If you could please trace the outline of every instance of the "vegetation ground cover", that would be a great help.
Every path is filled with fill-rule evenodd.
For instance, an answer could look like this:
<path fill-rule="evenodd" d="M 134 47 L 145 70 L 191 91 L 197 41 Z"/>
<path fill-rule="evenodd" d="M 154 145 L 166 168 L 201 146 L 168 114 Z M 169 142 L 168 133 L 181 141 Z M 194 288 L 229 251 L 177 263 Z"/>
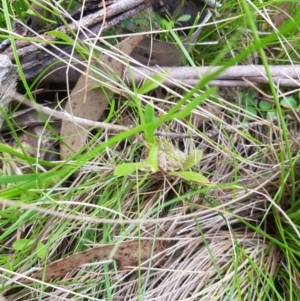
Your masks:
<path fill-rule="evenodd" d="M 37 300 L 188 300 L 299 300 L 299 208 L 299 88 L 283 88 L 270 78 L 268 84 L 246 87 L 209 87 L 210 77 L 201 77 L 195 86 L 185 86 L 175 81 L 172 89 L 161 83 L 159 74 L 155 84 L 147 80 L 140 85 L 124 86 L 123 93 L 115 93 L 102 117 L 108 124 L 129 126 L 129 130 L 118 133 L 105 129 L 94 129 L 89 135 L 89 141 L 84 148 L 65 160 L 60 160 L 59 148 L 42 145 L 43 132 L 50 133 L 46 144 L 56 140 L 64 143 L 51 118 L 40 116 L 42 121 L 40 134 L 29 132 L 11 118 L 22 108 L 13 102 L 10 113 L 5 117 L 9 130 L 4 133 L 1 145 L 0 278 L 0 292 L 4 292 L 14 284 L 10 280 L 37 267 L 42 268 L 55 261 L 100 245 L 114 244 L 117 250 L 122 243 L 134 240 L 160 242 L 162 247 L 158 254 L 153 247 L 146 264 L 133 268 L 119 269 L 116 260 L 97 260 L 76 268 L 59 279 L 54 279 L 50 286 L 42 281 L 34 281 L 14 294 L 6 296 L 7 300 L 23 300 L 28 297 Z M 240 1 L 225 1 L 222 7 L 212 11 L 213 17 L 204 27 L 191 53 L 185 52 L 185 64 L 195 66 L 220 66 L 223 70 L 234 65 L 264 65 L 269 76 L 269 65 L 298 65 L 299 4 L 293 1 Z M 179 43 L 182 39 L 181 33 L 173 29 L 173 22 L 157 18 L 152 28 L 160 25 L 163 29 L 158 38 Z M 27 83 L 23 80 L 19 89 L 30 99 L 38 99 L 39 87 L 45 92 L 48 87 Z M 10 9 L 21 19 L 26 20 L 27 2 L 16 1 Z M 61 91 L 57 88 L 50 98 L 59 104 L 70 91 Z M 116 45 L 119 41 L 112 30 L 104 39 Z M 52 155 L 51 159 L 40 158 L 44 148 Z M 27 143 L 29 137 L 38 137 L 35 147 Z M 71 10 L 78 5 L 70 1 L 66 8 Z M 9 6 L 2 4 L 3 13 L 8 13 Z M 3 28 L 9 28 L 2 15 Z M 146 20 L 148 12 L 143 12 Z"/>

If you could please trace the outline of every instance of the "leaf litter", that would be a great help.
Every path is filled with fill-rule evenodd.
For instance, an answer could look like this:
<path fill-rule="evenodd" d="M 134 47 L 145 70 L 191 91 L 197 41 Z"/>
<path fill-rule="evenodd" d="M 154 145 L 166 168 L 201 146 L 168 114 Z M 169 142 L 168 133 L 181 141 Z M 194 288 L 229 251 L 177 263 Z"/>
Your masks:
<path fill-rule="evenodd" d="M 69 272 L 86 264 L 98 261 L 103 261 L 106 259 L 111 259 L 116 260 L 120 272 L 124 269 L 138 268 L 139 267 L 147 264 L 151 264 L 151 266 L 155 266 L 162 259 L 161 254 L 164 249 L 162 242 L 150 240 L 133 240 L 135 241 L 122 242 L 114 244 L 108 244 L 91 248 L 91 249 L 73 254 L 65 258 L 55 261 L 39 271 L 36 272 L 29 276 L 32 280 L 21 280 L 20 283 L 28 283 L 35 279 L 41 280 L 48 282 L 57 278 L 62 278 Z"/>
<path fill-rule="evenodd" d="M 104 83 L 109 83 L 114 87 L 124 75 L 125 64 L 114 58 L 113 53 L 109 55 L 105 52 L 102 52 L 99 56 L 99 62 L 93 62 L 93 66 L 103 71 L 105 75 L 110 77 L 110 81 L 98 75 L 93 74 L 91 69 L 89 73 L 88 80 L 86 80 L 87 74 L 82 74 L 71 94 L 65 108 L 65 111 L 77 117 L 84 118 L 96 121 L 100 118 L 108 106 L 108 99 L 112 98 L 116 91 L 111 88 L 106 88 Z M 75 125 L 76 123 L 63 120 L 61 128 L 61 136 L 63 139 L 63 143 L 61 143 L 61 155 L 62 159 L 66 159 L 84 146 L 89 132 L 87 127 Z M 119 43 L 116 48 L 125 55 L 130 55 L 133 50 L 136 46 L 144 37 L 142 34 L 138 36 L 129 37 Z"/>

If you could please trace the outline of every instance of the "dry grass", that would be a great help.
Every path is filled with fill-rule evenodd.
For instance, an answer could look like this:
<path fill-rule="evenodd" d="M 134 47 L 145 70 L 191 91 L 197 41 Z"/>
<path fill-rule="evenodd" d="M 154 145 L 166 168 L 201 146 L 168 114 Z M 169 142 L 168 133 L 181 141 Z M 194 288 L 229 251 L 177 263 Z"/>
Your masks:
<path fill-rule="evenodd" d="M 80 171 L 67 188 L 60 188 L 63 201 L 57 201 L 65 206 L 65 213 L 79 213 L 83 220 L 77 221 L 66 218 L 56 217 L 56 207 L 52 206 L 52 212 L 41 214 L 38 221 L 27 224 L 27 236 L 37 233 L 36 240 L 49 244 L 47 262 L 54 261 L 76 251 L 81 241 L 89 248 L 107 237 L 114 239 L 121 236 L 122 238 L 149 237 L 161 240 L 165 246 L 160 266 L 150 268 L 137 277 L 135 269 L 125 272 L 110 269 L 106 270 L 102 262 L 95 262 L 92 266 L 82 267 L 70 273 L 52 289 L 43 293 L 43 300 L 81 299 L 84 294 L 90 300 L 102 299 L 108 290 L 103 284 L 105 278 L 109 277 L 109 286 L 114 300 L 137 300 L 141 298 L 145 300 L 223 300 L 227 298 L 239 301 L 241 297 L 253 300 L 265 295 L 270 279 L 274 279 L 276 269 L 285 268 L 286 263 L 275 244 L 244 223 L 244 220 L 266 234 L 273 235 L 274 222 L 268 218 L 281 175 L 280 163 L 277 157 L 282 144 L 280 132 L 276 126 L 264 120 L 250 129 L 234 130 L 239 123 L 224 113 L 228 108 L 229 104 L 218 106 L 208 102 L 207 107 L 199 108 L 189 121 L 194 127 L 203 129 L 203 134 L 197 139 L 169 139 L 184 152 L 197 148 L 203 149 L 204 158 L 195 168 L 208 176 L 213 186 L 209 188 L 202 188 L 177 178 L 167 178 L 161 173 L 150 175 L 142 186 L 136 189 L 137 175 L 125 177 L 122 181 L 113 176 L 113 167 L 121 156 L 123 160 L 133 153 L 134 140 L 107 150 L 106 159 L 102 153 Z M 98 217 L 105 210 L 112 222 L 107 234 L 104 225 L 90 221 L 90 216 Z M 109 211 L 107 200 L 104 209 L 101 205 L 101 193 L 107 194 L 105 186 L 114 187 Z M 219 130 L 217 135 L 209 139 L 205 137 L 205 130 L 223 127 L 231 128 L 231 132 Z M 169 125 L 169 131 L 185 133 L 187 127 L 175 121 Z M 146 218 L 142 224 L 114 224 L 113 220 L 133 221 Z M 24 271 L 29 262 L 24 262 L 18 270 Z M 288 191 L 284 196 L 284 205 L 288 206 Z M 291 134 L 291 146 L 298 147 Z M 40 220 L 47 220 L 40 230 Z M 35 265 L 43 267 L 44 259 Z M 290 129 L 294 132 L 296 127 L 291 123 Z M 88 239 L 87 231 L 92 233 L 92 238 Z M 9 300 L 23 300 L 26 296 L 23 297 Z M 13 237 L 5 243 L 10 245 Z M 209 113 L 213 108 L 214 116 Z M 32 296 L 38 296 L 31 290 Z"/>

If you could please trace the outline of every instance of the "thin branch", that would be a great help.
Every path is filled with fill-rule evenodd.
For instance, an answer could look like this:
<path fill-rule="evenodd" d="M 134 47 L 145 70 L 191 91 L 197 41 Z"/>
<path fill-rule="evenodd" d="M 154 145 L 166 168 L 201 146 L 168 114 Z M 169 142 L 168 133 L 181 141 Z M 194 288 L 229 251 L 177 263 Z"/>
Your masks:
<path fill-rule="evenodd" d="M 147 78 L 151 78 L 154 74 L 158 74 L 165 78 L 164 84 L 168 86 L 176 86 L 178 82 L 193 86 L 198 83 L 200 79 L 198 75 L 199 74 L 204 77 L 220 69 L 220 67 L 198 67 L 196 71 L 193 67 L 166 67 L 164 72 L 164 67 L 153 67 L 149 68 L 145 67 L 132 67 L 128 68 L 125 74 L 126 81 L 129 85 L 133 77 L 137 84 L 142 82 Z M 269 82 L 263 65 L 243 65 L 239 66 L 229 67 L 208 84 L 219 86 L 249 86 L 249 83 L 248 83 L 242 79 L 245 79 L 253 84 L 268 84 Z M 300 65 L 288 65 L 284 66 L 269 66 L 270 72 L 274 82 L 276 85 L 288 87 L 300 87 Z"/>
<path fill-rule="evenodd" d="M 7 96 L 9 96 L 13 99 L 30 107 L 32 107 L 36 109 L 41 111 L 43 113 L 48 116 L 54 117 L 60 120 L 65 120 L 71 122 L 73 122 L 79 125 L 86 126 L 93 128 L 100 128 L 112 130 L 117 131 L 126 131 L 130 129 L 129 127 L 94 121 L 86 119 L 73 116 L 70 114 L 64 111 L 57 111 L 47 107 L 38 104 L 34 102 L 32 102 L 27 98 L 20 94 L 12 91 L 7 93 Z"/>
<path fill-rule="evenodd" d="M 13 98 L 19 102 L 39 110 L 43 113 L 48 116 L 54 117 L 60 120 L 64 120 L 76 123 L 76 124 L 93 128 L 101 128 L 109 130 L 118 131 L 126 131 L 130 129 L 130 127 L 123 126 L 100 122 L 90 120 L 73 116 L 65 111 L 57 111 L 53 109 L 32 102 L 27 98 L 20 94 L 16 92 L 10 91 L 7 95 Z M 243 125 L 229 126 L 222 126 L 222 129 L 216 129 L 211 130 L 201 133 L 208 137 L 213 138 L 219 134 L 220 130 L 224 130 L 230 133 L 234 132 L 237 130 L 247 128 L 251 128 L 255 127 L 259 125 L 265 125 L 269 126 L 272 124 L 277 123 L 277 118 L 274 118 L 270 121 L 264 120 L 242 124 Z M 170 132 L 154 131 L 155 136 L 159 136 L 178 139 L 189 138 L 195 139 L 200 137 L 199 134 L 178 133 Z"/>

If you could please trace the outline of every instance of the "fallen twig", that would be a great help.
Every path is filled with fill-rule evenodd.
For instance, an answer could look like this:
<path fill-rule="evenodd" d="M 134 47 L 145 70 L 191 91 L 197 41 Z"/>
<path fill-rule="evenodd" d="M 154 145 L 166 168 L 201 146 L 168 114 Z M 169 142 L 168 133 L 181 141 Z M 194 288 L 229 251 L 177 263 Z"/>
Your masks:
<path fill-rule="evenodd" d="M 62 25 L 54 29 L 68 35 L 79 30 L 85 38 L 97 36 L 97 31 L 100 27 L 105 17 L 106 22 L 102 30 L 105 32 L 116 25 L 150 6 L 150 5 L 157 0 L 121 0 L 123 1 L 118 1 L 112 4 L 106 9 L 99 9 L 94 12 L 90 13 L 83 17 L 79 15 L 76 16 L 77 20 L 72 18 L 68 26 Z M 58 37 L 50 35 L 47 32 L 38 34 L 32 30 L 32 34 L 36 35 L 40 43 L 33 43 L 32 38 L 24 40 L 24 36 L 16 35 L 16 38 L 23 38 L 23 40 L 16 41 L 19 58 L 23 57 L 39 49 L 46 47 L 50 41 L 58 40 Z M 2 54 L 8 55 L 13 60 L 14 53 L 10 47 L 4 50 Z M 30 29 L 25 24 L 24 26 L 30 31 Z"/>
<path fill-rule="evenodd" d="M 32 81 L 49 66 L 56 61 L 62 61 L 63 66 L 68 65 L 64 60 L 68 61 L 73 60 L 72 54 L 74 50 L 72 46 L 62 46 L 56 45 L 52 42 L 58 39 L 57 36 L 52 36 L 41 30 L 37 33 L 24 24 L 20 23 L 33 37 L 25 37 L 15 32 L 9 32 L 4 29 L 0 29 L 0 32 L 7 34 L 10 38 L 0 44 L 0 53 L 8 56 L 13 62 L 15 58 L 15 54 L 10 45 L 10 40 L 16 40 L 17 55 L 21 61 L 22 67 L 26 80 Z M 73 15 L 69 16 L 65 16 L 69 22 L 67 26 L 63 25 L 54 28 L 50 28 L 50 30 L 60 31 L 62 33 L 72 35 L 72 32 L 79 33 L 78 38 L 84 41 L 91 38 L 96 38 L 100 28 L 104 32 L 116 26 L 116 25 L 152 5 L 156 0 L 120 0 L 111 4 L 105 9 L 99 8 L 90 12 L 83 16 L 77 12 Z M 74 85 L 80 75 L 78 72 L 72 71 L 76 73 L 69 77 Z M 76 65 L 80 70 L 85 69 L 85 67 Z M 80 64 L 76 55 L 75 56 L 75 61 Z M 102 24 L 104 20 L 104 18 L 106 23 Z M 85 10 L 86 6 L 81 9 Z"/>
<path fill-rule="evenodd" d="M 101 128 L 118 132 L 122 131 L 126 131 L 130 130 L 130 127 L 101 122 L 86 119 L 77 117 L 70 114 L 65 111 L 58 111 L 48 107 L 34 103 L 22 95 L 16 92 L 10 91 L 7 95 L 21 103 L 34 108 L 38 110 L 47 116 L 55 117 L 60 120 L 64 120 L 76 123 L 76 124 L 95 128 Z M 272 124 L 277 123 L 277 118 L 273 118 L 272 120 L 261 120 L 240 125 L 232 126 L 222 126 L 222 130 L 224 130 L 230 133 L 234 132 L 234 131 L 246 128 L 252 128 L 259 125 L 265 125 L 269 126 Z M 167 137 L 177 139 L 189 138 L 193 139 L 198 138 L 200 134 L 194 133 L 180 133 L 168 132 L 156 131 L 153 133 L 157 136 Z M 207 136 L 213 139 L 217 135 L 218 135 L 221 129 L 214 129 L 207 131 L 203 132 L 203 135 Z"/>
<path fill-rule="evenodd" d="M 48 116 L 55 117 L 56 119 L 69 121 L 75 123 L 79 125 L 91 127 L 95 128 L 99 128 L 108 129 L 116 131 L 125 131 L 130 129 L 129 127 L 111 124 L 103 122 L 98 122 L 91 120 L 86 119 L 77 117 L 72 115 L 65 111 L 60 111 L 54 110 L 45 106 L 32 102 L 27 98 L 20 94 L 12 91 L 5 94 L 15 100 L 28 106 L 36 109 Z M 0 87 L 1 91 L 2 87 Z"/>
<path fill-rule="evenodd" d="M 158 74 L 165 78 L 164 85 L 169 86 L 178 86 L 178 83 L 183 83 L 187 85 L 195 86 L 201 78 L 220 70 L 220 65 L 215 67 L 198 67 L 196 70 L 192 67 L 167 67 L 165 72 L 163 67 L 131 67 L 127 69 L 125 79 L 126 77 L 127 84 L 131 84 L 131 80 L 134 79 L 135 83 L 139 84 L 147 78 L 151 78 L 154 74 Z M 236 66 L 230 67 L 216 76 L 213 80 L 209 82 L 209 85 L 222 86 L 249 86 L 249 82 L 253 84 L 268 84 L 269 82 L 264 65 L 242 65 L 240 66 Z M 269 66 L 270 74 L 271 72 L 272 79 L 276 86 L 293 87 L 300 87 L 300 65 L 287 65 L 285 66 Z"/>

